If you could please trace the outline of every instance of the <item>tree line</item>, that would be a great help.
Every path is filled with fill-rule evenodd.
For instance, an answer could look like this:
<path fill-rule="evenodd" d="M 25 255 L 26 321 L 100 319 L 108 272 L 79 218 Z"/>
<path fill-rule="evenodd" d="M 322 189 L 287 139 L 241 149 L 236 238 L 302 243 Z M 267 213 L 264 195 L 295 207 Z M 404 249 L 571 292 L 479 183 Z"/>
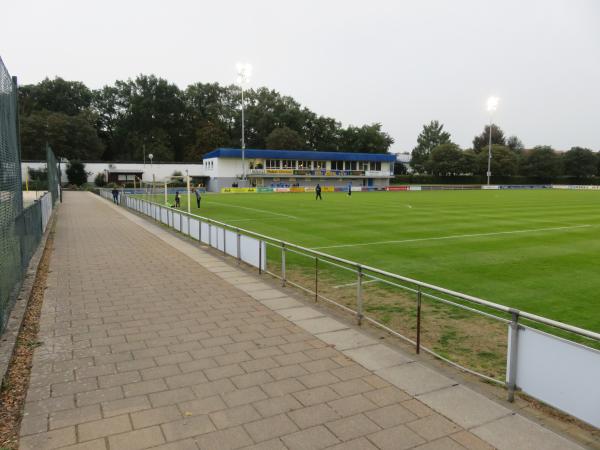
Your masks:
<path fill-rule="evenodd" d="M 151 75 L 140 75 L 133 80 L 119 81 L 95 90 L 78 81 L 68 81 L 61 78 L 46 79 L 37 84 L 24 85 L 19 88 L 19 103 L 22 159 L 44 159 L 45 143 L 50 144 L 56 154 L 67 159 L 141 161 L 145 155 L 152 153 L 155 161 L 197 161 L 206 153 L 218 147 L 240 147 L 241 135 L 241 89 L 234 85 L 225 86 L 217 83 L 195 83 L 183 90 L 164 79 Z M 316 114 L 290 97 L 264 87 L 245 91 L 245 138 L 247 148 L 294 149 L 377 153 L 387 152 L 394 141 L 379 123 L 344 127 L 335 119 Z"/>
<path fill-rule="evenodd" d="M 504 178 L 522 176 L 540 179 L 550 179 L 561 176 L 584 178 L 600 175 L 600 156 L 590 149 L 579 147 L 572 147 L 568 152 L 559 152 L 549 146 L 541 145 L 526 149 L 520 139 L 515 136 L 506 137 L 502 129 L 496 125 L 491 124 L 491 168 L 492 176 Z M 462 149 L 451 140 L 451 136 L 438 121 L 432 121 L 424 126 L 417 140 L 417 145 L 412 152 L 410 165 L 417 174 L 427 174 L 439 177 L 451 177 L 463 175 L 474 175 L 485 176 L 487 172 L 490 134 L 490 125 L 486 125 L 482 133 L 473 137 L 472 148 Z"/>

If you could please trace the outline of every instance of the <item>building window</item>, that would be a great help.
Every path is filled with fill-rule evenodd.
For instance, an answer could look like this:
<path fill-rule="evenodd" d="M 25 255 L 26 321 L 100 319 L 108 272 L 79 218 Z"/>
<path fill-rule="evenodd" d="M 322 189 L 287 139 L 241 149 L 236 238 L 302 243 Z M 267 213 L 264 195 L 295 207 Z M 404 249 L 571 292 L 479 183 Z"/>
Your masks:
<path fill-rule="evenodd" d="M 353 171 L 357 170 L 357 162 L 355 161 L 346 161 L 346 170 L 349 170 Z"/>
<path fill-rule="evenodd" d="M 269 169 L 279 169 L 280 167 L 280 160 L 266 160 L 266 168 Z"/>
<path fill-rule="evenodd" d="M 295 165 L 295 161 L 289 160 L 282 160 L 282 168 L 285 169 L 293 169 Z"/>
<path fill-rule="evenodd" d="M 369 162 L 365 161 L 360 161 L 359 164 L 359 170 L 364 171 L 369 170 Z"/>
<path fill-rule="evenodd" d="M 373 171 L 381 171 L 381 162 L 370 162 L 370 170 Z"/>
<path fill-rule="evenodd" d="M 331 170 L 344 170 L 344 162 L 342 161 L 331 161 Z"/>
<path fill-rule="evenodd" d="M 313 164 L 314 169 L 325 169 L 326 167 L 325 161 L 314 161 Z"/>

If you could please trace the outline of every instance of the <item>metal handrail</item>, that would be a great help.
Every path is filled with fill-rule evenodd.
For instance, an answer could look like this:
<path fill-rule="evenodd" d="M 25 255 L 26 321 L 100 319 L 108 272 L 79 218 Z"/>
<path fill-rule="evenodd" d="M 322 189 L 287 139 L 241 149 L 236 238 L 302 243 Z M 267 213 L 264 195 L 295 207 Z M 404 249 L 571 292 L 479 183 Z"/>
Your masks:
<path fill-rule="evenodd" d="M 292 248 L 318 257 L 327 259 L 350 266 L 362 271 L 369 271 L 390 278 L 424 288 L 429 289 L 489 308 L 509 314 L 515 314 L 523 318 L 582 336 L 600 342 L 600 333 L 598 333 L 551 319 L 502 305 L 470 295 L 417 280 L 353 261 L 301 246 L 296 244 L 232 225 L 213 219 L 195 214 L 143 199 L 149 203 L 185 215 L 254 237 L 282 245 L 288 250 Z"/>

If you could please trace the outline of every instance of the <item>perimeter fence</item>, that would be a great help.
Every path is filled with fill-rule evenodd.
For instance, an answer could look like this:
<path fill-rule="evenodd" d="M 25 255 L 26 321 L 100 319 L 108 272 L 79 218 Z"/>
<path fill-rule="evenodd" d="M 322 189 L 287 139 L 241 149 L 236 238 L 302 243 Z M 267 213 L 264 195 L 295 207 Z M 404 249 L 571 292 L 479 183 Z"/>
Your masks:
<path fill-rule="evenodd" d="M 31 258 L 37 249 L 50 218 L 55 200 L 54 195 L 45 194 L 30 205 L 24 208 L 22 185 L 18 115 L 18 94 L 16 77 L 11 77 L 0 57 L 0 334 L 3 332 L 25 275 Z M 47 149 L 49 161 L 48 168 L 50 174 L 53 166 L 56 174 L 56 160 L 51 150 Z M 49 188 L 54 192 L 59 193 L 58 178 L 54 178 Z"/>

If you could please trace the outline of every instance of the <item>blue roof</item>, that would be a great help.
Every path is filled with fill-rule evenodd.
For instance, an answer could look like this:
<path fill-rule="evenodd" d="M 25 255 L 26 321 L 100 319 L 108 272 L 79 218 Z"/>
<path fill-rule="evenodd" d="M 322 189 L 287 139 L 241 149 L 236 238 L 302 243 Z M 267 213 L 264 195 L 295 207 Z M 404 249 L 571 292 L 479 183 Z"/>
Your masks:
<path fill-rule="evenodd" d="M 283 150 L 273 150 L 245 149 L 245 158 L 279 159 L 300 160 L 321 160 L 366 161 L 380 161 L 391 162 L 395 161 L 396 156 L 392 154 L 376 153 L 327 152 L 317 151 Z M 219 148 L 204 155 L 202 159 L 215 158 L 242 158 L 242 153 L 241 149 L 227 148 Z"/>

